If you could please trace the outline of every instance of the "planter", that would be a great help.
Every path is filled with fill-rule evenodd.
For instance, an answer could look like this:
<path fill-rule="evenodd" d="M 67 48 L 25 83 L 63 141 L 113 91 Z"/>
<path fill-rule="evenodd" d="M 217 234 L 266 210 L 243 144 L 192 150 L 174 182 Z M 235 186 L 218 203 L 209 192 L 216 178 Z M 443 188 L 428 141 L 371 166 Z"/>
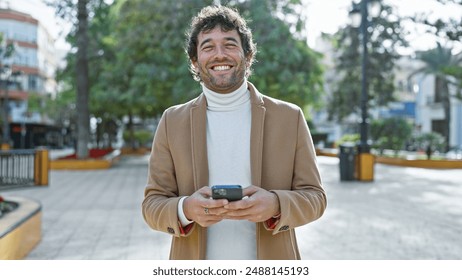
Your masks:
<path fill-rule="evenodd" d="M 50 161 L 50 168 L 53 170 L 88 170 L 107 169 L 116 163 L 117 163 L 121 155 L 120 150 L 111 150 L 92 149 L 90 152 L 90 158 L 86 159 L 76 159 L 76 155 L 72 155 Z"/>
<path fill-rule="evenodd" d="M 408 159 L 384 157 L 376 156 L 376 162 L 379 163 L 397 166 L 412 167 L 422 168 L 443 169 L 462 169 L 462 160 L 430 160 Z"/>
<path fill-rule="evenodd" d="M 18 207 L 13 211 L 8 213 L 0 218 L 0 260 L 16 260 L 23 259 L 38 244 L 41 239 L 41 204 L 35 201 L 20 197 L 7 197 L 6 200 L 17 203 Z"/>
<path fill-rule="evenodd" d="M 19 204 L 17 202 L 9 201 L 5 201 L 0 195 L 0 218 L 13 211 L 17 208 L 18 208 Z"/>

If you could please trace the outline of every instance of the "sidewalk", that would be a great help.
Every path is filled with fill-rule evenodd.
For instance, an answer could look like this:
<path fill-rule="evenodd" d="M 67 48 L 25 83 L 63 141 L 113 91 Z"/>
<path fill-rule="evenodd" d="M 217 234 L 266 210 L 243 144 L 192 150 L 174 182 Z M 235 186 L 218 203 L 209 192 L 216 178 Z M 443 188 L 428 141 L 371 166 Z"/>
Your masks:
<path fill-rule="evenodd" d="M 436 170 L 394 167 L 376 164 L 375 171 L 375 181 L 371 183 L 357 182 L 339 182 L 338 158 L 318 157 L 320 168 L 328 198 L 328 207 L 323 217 L 319 220 L 297 229 L 298 242 L 303 259 L 462 259 L 462 243 L 459 238 L 462 227 L 462 172 L 458 170 Z M 123 157 L 117 165 L 108 170 L 90 171 L 50 171 L 50 185 L 46 187 L 35 187 L 1 192 L 6 196 L 22 196 L 39 200 L 43 207 L 42 242 L 28 255 L 29 259 L 167 259 L 170 245 L 170 235 L 150 230 L 143 220 L 140 207 L 147 174 L 148 156 L 140 157 Z"/>

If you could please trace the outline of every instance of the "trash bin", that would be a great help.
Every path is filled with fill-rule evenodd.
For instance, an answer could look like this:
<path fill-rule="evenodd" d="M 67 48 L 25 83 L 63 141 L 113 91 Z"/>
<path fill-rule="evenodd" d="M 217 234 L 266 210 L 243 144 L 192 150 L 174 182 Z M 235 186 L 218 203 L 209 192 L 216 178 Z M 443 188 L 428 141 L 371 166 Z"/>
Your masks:
<path fill-rule="evenodd" d="M 343 181 L 350 181 L 355 180 L 355 162 L 356 152 L 357 146 L 353 143 L 345 143 L 340 145 L 339 158 L 340 176 L 340 180 Z"/>

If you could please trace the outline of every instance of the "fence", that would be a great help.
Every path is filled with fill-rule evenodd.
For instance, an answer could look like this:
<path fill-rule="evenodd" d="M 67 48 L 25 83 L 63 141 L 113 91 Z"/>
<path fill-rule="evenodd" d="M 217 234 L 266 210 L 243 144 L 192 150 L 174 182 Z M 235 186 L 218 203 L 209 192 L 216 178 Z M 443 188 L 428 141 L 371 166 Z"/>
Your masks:
<path fill-rule="evenodd" d="M 24 186 L 25 185 L 48 185 L 48 178 L 49 166 L 48 151 L 46 150 L 40 149 L 38 150 L 4 150 L 0 151 L 0 187 Z"/>

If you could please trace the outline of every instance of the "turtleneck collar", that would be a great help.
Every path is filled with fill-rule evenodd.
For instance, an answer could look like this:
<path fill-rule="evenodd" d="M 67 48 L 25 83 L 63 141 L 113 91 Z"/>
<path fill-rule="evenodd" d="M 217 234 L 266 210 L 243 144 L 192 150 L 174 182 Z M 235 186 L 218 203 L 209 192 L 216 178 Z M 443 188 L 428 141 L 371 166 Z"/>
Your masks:
<path fill-rule="evenodd" d="M 209 89 L 202 83 L 202 88 L 205 96 L 207 100 L 207 109 L 213 111 L 232 111 L 239 108 L 242 105 L 250 101 L 250 93 L 248 89 L 247 79 L 244 80 L 243 84 L 239 88 L 234 91 L 230 93 L 223 94 L 215 92 Z"/>

